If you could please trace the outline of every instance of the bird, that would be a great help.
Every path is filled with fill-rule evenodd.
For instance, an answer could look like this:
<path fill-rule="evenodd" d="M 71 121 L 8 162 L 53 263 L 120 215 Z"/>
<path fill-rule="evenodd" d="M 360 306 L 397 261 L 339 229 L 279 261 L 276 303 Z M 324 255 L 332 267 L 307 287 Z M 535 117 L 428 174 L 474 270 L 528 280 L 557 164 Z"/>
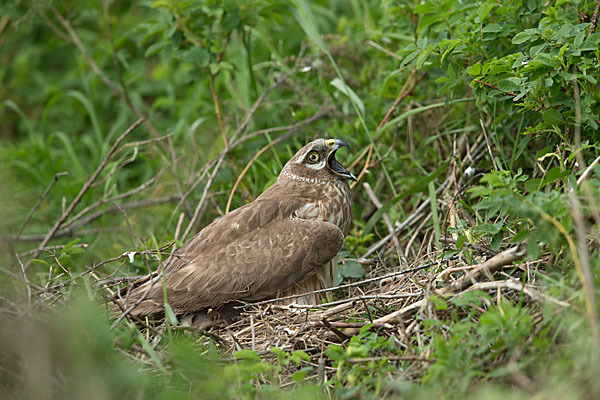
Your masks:
<path fill-rule="evenodd" d="M 153 317 L 165 314 L 165 300 L 177 316 L 202 315 L 201 320 L 231 318 L 239 313 L 239 305 L 271 299 L 298 295 L 333 286 L 335 271 L 335 257 L 342 248 L 351 226 L 352 216 L 352 195 L 348 180 L 357 181 L 356 177 L 336 160 L 336 152 L 342 147 L 350 148 L 342 139 L 321 139 L 306 144 L 284 165 L 276 181 L 253 201 L 232 211 L 209 224 L 169 257 L 163 265 L 164 276 L 159 273 L 150 274 L 132 285 L 119 291 L 113 300 L 135 317 Z M 312 294 L 279 302 L 281 303 L 319 304 L 326 295 Z"/>

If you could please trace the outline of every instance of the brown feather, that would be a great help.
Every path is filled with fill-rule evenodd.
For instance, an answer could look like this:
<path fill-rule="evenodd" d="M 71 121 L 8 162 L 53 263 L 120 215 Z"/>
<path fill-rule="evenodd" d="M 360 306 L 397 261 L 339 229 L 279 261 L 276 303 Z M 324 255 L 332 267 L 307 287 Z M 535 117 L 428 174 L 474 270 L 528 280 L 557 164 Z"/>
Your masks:
<path fill-rule="evenodd" d="M 165 264 L 165 280 L 168 302 L 177 314 L 186 314 L 209 308 L 218 309 L 233 302 L 252 302 L 303 289 L 303 282 L 308 282 L 310 287 L 314 287 L 313 279 L 325 286 L 331 286 L 333 279 L 333 266 L 330 262 L 343 246 L 344 236 L 349 232 L 351 217 L 351 198 L 348 183 L 326 167 L 320 170 L 308 168 L 300 161 L 310 149 L 319 149 L 322 158 L 327 156 L 330 147 L 321 140 L 312 142 L 299 151 L 285 166 L 277 181 L 254 201 L 218 219 L 206 227 L 181 248 Z M 163 313 L 163 277 L 156 275 L 147 278 L 129 291 L 126 301 L 128 305 L 139 303 L 131 313 L 135 315 L 150 315 Z M 325 268 L 329 268 L 326 279 L 322 277 Z"/>

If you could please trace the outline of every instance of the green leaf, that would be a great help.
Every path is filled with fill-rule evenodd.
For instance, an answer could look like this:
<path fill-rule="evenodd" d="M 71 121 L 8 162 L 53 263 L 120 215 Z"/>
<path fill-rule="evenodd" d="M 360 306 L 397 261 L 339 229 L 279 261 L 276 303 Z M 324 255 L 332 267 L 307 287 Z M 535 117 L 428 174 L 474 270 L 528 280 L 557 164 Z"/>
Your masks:
<path fill-rule="evenodd" d="M 501 230 L 494 235 L 490 244 L 490 248 L 494 251 L 497 252 L 499 249 L 502 243 L 503 239 L 503 233 Z"/>
<path fill-rule="evenodd" d="M 308 362 L 312 361 L 310 357 L 305 351 L 301 350 L 297 350 L 293 352 L 292 351 L 291 358 L 297 365 L 299 365 L 301 360 Z"/>
<path fill-rule="evenodd" d="M 240 22 L 240 9 L 238 5 L 235 0 L 226 0 L 224 6 L 225 4 L 226 15 L 222 23 L 223 28 L 226 32 L 230 32 L 239 26 Z"/>
<path fill-rule="evenodd" d="M 211 57 L 209 52 L 205 49 L 196 47 L 193 48 L 185 52 L 183 56 L 183 60 L 187 62 L 197 63 L 200 67 L 204 67 L 208 65 Z"/>
<path fill-rule="evenodd" d="M 65 251 L 65 253 L 71 256 L 73 255 L 77 255 L 85 253 L 85 250 L 81 247 L 73 247 L 71 248 L 67 250 L 69 251 Z"/>
<path fill-rule="evenodd" d="M 270 352 L 278 356 L 279 357 L 283 357 L 287 356 L 288 353 L 287 353 L 281 349 L 277 347 L 272 347 L 270 350 Z"/>
<path fill-rule="evenodd" d="M 482 32 L 485 33 L 487 33 L 500 32 L 502 29 L 501 25 L 495 23 L 491 23 L 482 28 Z"/>
<path fill-rule="evenodd" d="M 541 179 L 539 178 L 532 178 L 525 182 L 524 187 L 525 191 L 532 193 L 538 190 L 539 185 L 540 187 Z"/>
<path fill-rule="evenodd" d="M 527 229 L 522 229 L 516 234 L 511 238 L 510 243 L 513 244 L 517 244 L 522 242 L 530 236 L 531 232 L 531 230 Z"/>
<path fill-rule="evenodd" d="M 166 303 L 164 304 L 165 314 L 165 315 L 168 319 L 171 326 L 175 326 L 179 324 L 178 320 L 170 304 Z"/>
<path fill-rule="evenodd" d="M 554 167 L 547 173 L 545 177 L 543 182 L 542 187 L 547 185 L 558 180 L 570 175 L 571 172 L 569 170 L 561 171 L 560 167 Z"/>
<path fill-rule="evenodd" d="M 308 372 L 312 371 L 312 367 L 304 367 L 292 375 L 292 379 L 297 383 L 301 383 L 306 377 L 308 373 Z"/>
<path fill-rule="evenodd" d="M 230 71 L 234 69 L 234 66 L 230 63 L 226 61 L 221 61 L 219 65 L 220 65 L 220 68 L 226 70 L 230 70 Z"/>
<path fill-rule="evenodd" d="M 291 0 L 295 4 L 294 15 L 302 28 L 310 39 L 312 39 L 317 45 L 324 53 L 329 53 L 326 45 L 318 31 L 316 22 L 309 7 L 304 0 Z"/>
<path fill-rule="evenodd" d="M 344 82 L 340 78 L 335 78 L 329 83 L 333 86 L 348 97 L 358 108 L 363 116 L 365 112 L 365 107 L 363 102 L 353 90 Z"/>
<path fill-rule="evenodd" d="M 541 158 L 553 153 L 552 153 L 553 147 L 551 146 L 547 146 L 537 152 L 536 155 L 536 159 L 537 157 L 538 161 L 542 161 L 542 159 Z"/>
<path fill-rule="evenodd" d="M 448 309 L 448 305 L 445 300 L 435 295 L 431 295 L 429 298 L 429 301 L 434 304 L 435 309 L 441 311 L 446 310 Z"/>
<path fill-rule="evenodd" d="M 457 249 L 461 249 L 463 246 L 463 245 L 467 240 L 467 236 L 463 234 L 458 237 L 456 241 L 456 247 Z"/>
<path fill-rule="evenodd" d="M 373 323 L 368 323 L 370 324 L 365 324 L 364 326 L 360 328 L 359 333 L 362 334 L 366 333 L 370 331 L 374 325 Z"/>
<path fill-rule="evenodd" d="M 249 349 L 241 349 L 243 350 L 236 351 L 234 354 L 234 358 L 242 360 L 245 360 L 259 362 L 261 361 L 260 357 L 256 352 Z"/>
<path fill-rule="evenodd" d="M 512 42 L 514 44 L 521 44 L 531 40 L 532 39 L 537 38 L 537 34 L 536 34 L 532 32 L 529 29 L 519 33 L 513 37 Z"/>
<path fill-rule="evenodd" d="M 65 252 L 72 248 L 75 244 L 78 244 L 81 240 L 82 239 L 78 238 L 71 241 L 64 246 L 63 251 L 65 251 Z"/>
<path fill-rule="evenodd" d="M 500 80 L 498 85 L 500 89 L 501 90 L 505 92 L 514 92 L 518 90 L 519 88 L 518 84 L 516 83 L 515 79 L 519 82 L 520 82 L 519 78 L 507 78 L 508 79 L 504 79 Z"/>
<path fill-rule="evenodd" d="M 34 259 L 33 258 L 32 263 L 34 263 L 46 266 L 46 267 L 50 267 L 50 265 L 47 261 L 40 259 Z"/>
<path fill-rule="evenodd" d="M 148 47 L 144 54 L 145 58 L 153 55 L 157 53 L 169 44 L 165 41 L 160 41 L 155 43 L 154 43 Z"/>
<path fill-rule="evenodd" d="M 481 75 L 481 73 L 482 69 L 481 64 L 473 64 L 467 68 L 467 73 L 471 75 L 476 76 Z"/>
<path fill-rule="evenodd" d="M 357 262 L 352 260 L 348 260 L 343 264 L 338 267 L 343 277 L 348 278 L 355 278 L 353 279 L 363 278 L 365 275 L 365 271 L 363 266 Z"/>
<path fill-rule="evenodd" d="M 539 247 L 535 238 L 530 238 L 527 242 L 527 253 L 530 260 L 535 260 L 539 258 Z"/>
<path fill-rule="evenodd" d="M 479 290 L 469 290 L 471 291 L 462 292 L 455 297 L 450 301 L 455 305 L 461 307 L 472 305 L 479 306 L 483 303 L 482 299 L 490 300 L 490 296 L 486 292 Z"/>
<path fill-rule="evenodd" d="M 563 123 L 564 121 L 560 112 L 556 109 L 549 109 L 543 113 L 543 120 L 552 125 L 558 125 Z"/>
<path fill-rule="evenodd" d="M 548 45 L 545 43 L 539 45 L 533 46 L 529 49 L 529 54 L 532 58 L 533 57 L 542 51 L 547 48 Z"/>
<path fill-rule="evenodd" d="M 528 64 L 533 68 L 534 68 L 541 65 L 553 68 L 559 68 L 561 64 L 557 61 L 555 57 L 550 55 L 551 54 L 544 53 L 540 53 L 535 56 L 535 58 Z"/>

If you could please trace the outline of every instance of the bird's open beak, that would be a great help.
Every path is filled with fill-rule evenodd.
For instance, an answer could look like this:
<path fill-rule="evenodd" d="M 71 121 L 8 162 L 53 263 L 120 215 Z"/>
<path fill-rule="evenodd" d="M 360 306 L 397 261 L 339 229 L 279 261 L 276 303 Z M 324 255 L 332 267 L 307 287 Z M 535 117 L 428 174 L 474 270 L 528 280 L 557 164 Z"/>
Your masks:
<path fill-rule="evenodd" d="M 338 149 L 342 147 L 349 148 L 348 144 L 344 141 L 340 139 L 331 139 L 327 140 L 327 144 L 333 148 L 329 153 L 327 162 L 330 169 L 335 173 L 350 180 L 357 181 L 356 177 L 342 166 L 335 158 L 335 154 Z"/>

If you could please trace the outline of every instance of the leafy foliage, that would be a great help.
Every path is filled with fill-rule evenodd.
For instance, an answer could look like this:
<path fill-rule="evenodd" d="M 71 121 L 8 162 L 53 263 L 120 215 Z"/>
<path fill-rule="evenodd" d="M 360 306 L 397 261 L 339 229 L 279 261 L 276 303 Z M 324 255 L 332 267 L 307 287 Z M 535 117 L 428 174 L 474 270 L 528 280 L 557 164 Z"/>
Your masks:
<path fill-rule="evenodd" d="M 374 397 L 401 395 L 412 398 L 480 396 L 479 388 L 492 397 L 509 393 L 527 398 L 531 393 L 513 391 L 514 385 L 546 396 L 556 393 L 600 393 L 593 373 L 598 365 L 592 307 L 600 264 L 598 245 L 600 167 L 581 172 L 600 155 L 600 35 L 593 19 L 597 2 L 579 1 L 336 0 L 230 0 L 115 2 L 39 1 L 11 1 L 0 6 L 0 155 L 1 309 L 28 316 L 37 296 L 45 304 L 68 303 L 70 311 L 57 324 L 24 322 L 12 331 L 3 326 L 7 369 L 23 376 L 2 376 L 2 387 L 39 398 L 37 390 L 51 386 L 54 397 L 82 397 L 91 391 L 99 398 L 147 397 L 154 398 L 207 397 L 244 398 L 290 396 L 279 386 L 282 375 L 299 384 L 292 396 Z M 412 262 L 435 250 L 462 255 L 469 263 L 477 263 L 473 248 L 496 252 L 514 244 L 527 243 L 528 261 L 511 271 L 522 281 L 571 304 L 567 312 L 532 304 L 504 292 L 469 291 L 455 297 L 428 296 L 427 306 L 411 321 L 425 328 L 415 337 L 385 336 L 368 324 L 342 345 L 332 345 L 322 354 L 328 368 L 336 369 L 331 381 L 315 387 L 315 369 L 305 351 L 272 349 L 268 360 L 245 348 L 223 367 L 214 345 L 199 345 L 197 336 L 171 329 L 154 344 L 128 320 L 111 326 L 72 291 L 80 286 L 96 296 L 98 280 L 130 277 L 151 272 L 171 241 L 180 242 L 221 214 L 253 199 L 274 181 L 286 160 L 304 143 L 317 136 L 343 137 L 353 149 L 346 161 L 384 204 L 377 210 L 358 184 L 355 188 L 354 222 L 343 253 L 335 284 L 377 274 L 356 260 L 390 230 L 385 220 L 404 222 L 428 199 L 431 216 L 406 225 L 398 236 L 402 246 L 375 257 L 395 270 L 401 262 L 400 251 Z M 100 165 L 105 167 L 59 227 L 44 252 L 35 251 Z M 140 116 L 146 118 L 111 158 L 107 156 L 115 140 Z M 47 381 L 27 387 L 41 369 L 50 370 Z M 114 347 L 139 356 L 143 361 L 129 361 Z M 27 348 L 27 341 L 42 343 L 38 353 Z M 442 246 L 443 240 L 452 237 L 455 246 Z M 524 388 L 523 381 L 538 383 Z"/>

